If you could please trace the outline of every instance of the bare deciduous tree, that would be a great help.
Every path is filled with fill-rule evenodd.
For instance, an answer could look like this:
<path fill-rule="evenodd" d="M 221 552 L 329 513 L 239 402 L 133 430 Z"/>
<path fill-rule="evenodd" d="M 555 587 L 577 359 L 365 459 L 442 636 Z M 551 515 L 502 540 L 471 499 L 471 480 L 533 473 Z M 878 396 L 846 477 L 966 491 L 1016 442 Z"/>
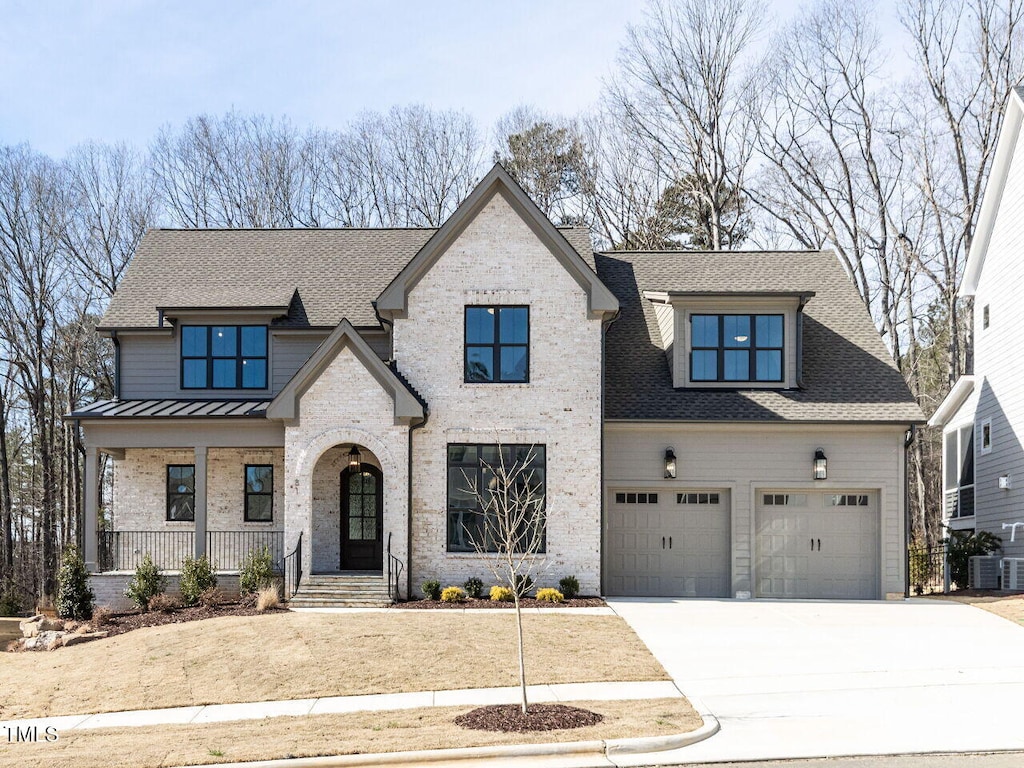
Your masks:
<path fill-rule="evenodd" d="M 520 597 L 533 576 L 544 565 L 545 535 L 546 528 L 544 484 L 538 464 L 538 452 L 535 446 L 497 444 L 495 461 L 481 460 L 485 480 L 483 484 L 474 476 L 464 474 L 465 490 L 475 501 L 479 511 L 480 525 L 465 531 L 475 550 L 481 555 L 497 581 L 508 585 L 512 590 L 515 607 L 519 676 L 521 692 L 521 711 L 525 714 L 528 708 L 524 644 Z"/>

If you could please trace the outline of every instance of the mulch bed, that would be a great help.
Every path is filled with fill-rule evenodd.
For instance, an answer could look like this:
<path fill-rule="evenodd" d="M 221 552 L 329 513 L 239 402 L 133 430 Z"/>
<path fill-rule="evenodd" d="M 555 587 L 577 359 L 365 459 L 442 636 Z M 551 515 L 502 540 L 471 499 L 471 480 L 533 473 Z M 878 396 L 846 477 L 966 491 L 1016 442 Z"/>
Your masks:
<path fill-rule="evenodd" d="M 95 628 L 109 632 L 108 636 L 114 636 L 141 628 L 182 623 L 226 616 L 252 616 L 261 614 L 252 603 L 227 603 L 209 607 L 201 605 L 177 609 L 171 612 L 134 612 L 112 615 L 107 623 Z M 275 613 L 288 610 L 282 607 L 269 609 L 261 613 Z"/>
<path fill-rule="evenodd" d="M 469 729 L 503 732 L 526 732 L 571 729 L 595 725 L 603 721 L 603 715 L 591 711 L 559 704 L 538 704 L 530 705 L 526 714 L 522 713 L 520 704 L 481 706 L 455 718 L 454 722 L 458 725 Z"/>
<path fill-rule="evenodd" d="M 401 603 L 397 603 L 394 607 L 398 609 L 503 609 L 514 608 L 514 601 L 493 601 L 482 598 L 477 599 L 468 598 L 461 602 L 448 603 L 435 600 L 422 599 Z M 602 598 L 594 597 L 580 597 L 565 600 L 561 603 L 553 603 L 537 600 L 533 598 L 520 598 L 520 604 L 522 608 L 602 607 L 606 607 L 606 603 Z"/>

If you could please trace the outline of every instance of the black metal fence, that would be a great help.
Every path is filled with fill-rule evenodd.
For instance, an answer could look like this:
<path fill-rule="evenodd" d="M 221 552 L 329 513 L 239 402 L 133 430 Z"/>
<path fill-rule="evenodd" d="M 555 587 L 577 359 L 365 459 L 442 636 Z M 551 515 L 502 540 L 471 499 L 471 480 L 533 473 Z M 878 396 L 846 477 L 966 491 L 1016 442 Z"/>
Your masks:
<path fill-rule="evenodd" d="M 135 570 L 148 553 L 157 567 L 163 570 L 179 570 L 187 557 L 195 555 L 195 531 L 164 530 L 160 531 L 99 531 L 98 536 L 98 557 L 100 571 Z M 206 535 L 206 552 L 214 568 L 224 571 L 238 570 L 249 552 L 260 552 L 265 548 L 270 552 L 275 571 L 282 572 L 284 568 L 284 531 L 253 530 L 249 531 L 208 531 Z"/>
<path fill-rule="evenodd" d="M 908 556 L 911 594 L 924 594 L 934 592 L 943 591 L 945 583 L 946 547 L 942 544 L 929 547 L 913 547 L 909 548 Z"/>

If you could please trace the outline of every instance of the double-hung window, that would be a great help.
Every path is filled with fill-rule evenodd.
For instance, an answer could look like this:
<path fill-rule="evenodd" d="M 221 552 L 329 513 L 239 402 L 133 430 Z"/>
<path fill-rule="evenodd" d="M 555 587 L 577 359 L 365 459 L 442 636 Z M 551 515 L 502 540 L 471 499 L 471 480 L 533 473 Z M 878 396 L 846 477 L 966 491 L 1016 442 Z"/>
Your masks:
<path fill-rule="evenodd" d="M 186 465 L 167 465 L 166 501 L 166 520 L 171 521 L 193 521 L 195 504 L 195 465 L 190 464 Z"/>
<path fill-rule="evenodd" d="M 465 311 L 465 335 L 464 378 L 465 382 L 529 382 L 529 308 L 525 306 L 466 306 Z"/>
<path fill-rule="evenodd" d="M 522 551 L 533 548 L 526 546 L 532 536 L 538 535 L 542 538 L 539 551 L 544 551 L 545 523 L 534 516 L 544 514 L 546 494 L 546 454 L 544 445 L 448 444 L 448 501 L 447 548 L 448 552 L 501 551 L 504 541 L 515 540 L 515 549 Z M 504 494 L 505 504 L 494 497 L 495 493 Z M 511 487 L 503 489 L 503 483 L 513 483 Z"/>
<path fill-rule="evenodd" d="M 181 326 L 181 388 L 186 389 L 265 389 L 267 385 L 267 328 L 263 326 Z"/>
<path fill-rule="evenodd" d="M 245 522 L 271 522 L 273 518 L 273 465 L 245 465 L 245 487 L 244 518 Z"/>
<path fill-rule="evenodd" d="M 690 317 L 691 325 L 690 379 L 693 382 L 780 382 L 784 379 L 783 364 L 784 332 L 782 314 L 749 315 L 745 314 L 694 314 Z"/>

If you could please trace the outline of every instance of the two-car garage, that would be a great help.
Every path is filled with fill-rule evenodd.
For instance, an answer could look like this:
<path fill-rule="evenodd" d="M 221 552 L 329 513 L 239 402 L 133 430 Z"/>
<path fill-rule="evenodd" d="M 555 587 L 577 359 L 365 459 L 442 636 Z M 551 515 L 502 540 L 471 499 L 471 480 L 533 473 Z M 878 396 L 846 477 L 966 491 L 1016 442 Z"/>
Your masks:
<path fill-rule="evenodd" d="M 879 493 L 875 490 L 752 489 L 749 497 L 754 514 L 733 514 L 733 494 L 726 488 L 625 488 L 611 488 L 607 494 L 605 590 L 609 595 L 720 598 L 734 595 L 735 550 L 742 550 L 742 539 L 752 543 L 752 557 L 748 567 L 753 596 L 773 598 L 873 599 L 880 597 L 879 575 L 880 535 Z"/>

